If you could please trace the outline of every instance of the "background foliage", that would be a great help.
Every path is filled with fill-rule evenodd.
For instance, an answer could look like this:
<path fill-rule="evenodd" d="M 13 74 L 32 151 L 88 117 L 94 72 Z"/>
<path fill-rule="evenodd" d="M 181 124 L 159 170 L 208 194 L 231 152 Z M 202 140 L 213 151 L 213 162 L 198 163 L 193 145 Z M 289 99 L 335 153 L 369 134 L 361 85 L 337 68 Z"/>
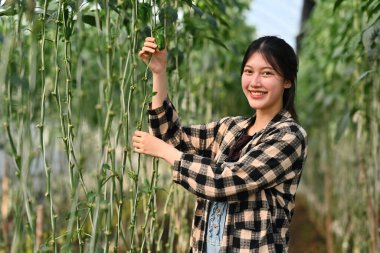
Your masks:
<path fill-rule="evenodd" d="M 134 154 L 131 149 L 130 138 L 135 129 L 146 128 L 146 108 L 152 95 L 149 71 L 137 56 L 146 36 L 159 29 L 163 30 L 169 53 L 170 97 L 181 111 L 186 111 L 182 117 L 185 122 L 191 123 L 208 121 L 220 114 L 250 113 L 240 91 L 239 65 L 246 46 L 254 37 L 254 29 L 245 24 L 241 13 L 248 8 L 249 1 L 177 1 L 73 1 L 69 0 L 51 1 L 1 1 L 0 14 L 0 112 L 3 128 L 0 135 L 2 151 L 7 154 L 2 163 L 2 232 L 0 236 L 0 251 L 5 252 L 126 252 L 143 252 L 150 251 L 183 252 L 187 250 L 193 204 L 192 197 L 171 184 L 169 169 L 158 169 L 158 161 Z"/>
<path fill-rule="evenodd" d="M 302 180 L 306 194 L 318 222 L 326 233 L 328 252 L 379 252 L 380 224 L 380 138 L 379 134 L 380 122 L 380 75 L 379 71 L 380 49 L 380 1 L 341 1 L 317 1 L 311 18 L 304 28 L 305 36 L 302 42 L 300 55 L 299 106 L 301 117 L 308 131 L 310 141 L 309 146 L 308 162 Z"/>

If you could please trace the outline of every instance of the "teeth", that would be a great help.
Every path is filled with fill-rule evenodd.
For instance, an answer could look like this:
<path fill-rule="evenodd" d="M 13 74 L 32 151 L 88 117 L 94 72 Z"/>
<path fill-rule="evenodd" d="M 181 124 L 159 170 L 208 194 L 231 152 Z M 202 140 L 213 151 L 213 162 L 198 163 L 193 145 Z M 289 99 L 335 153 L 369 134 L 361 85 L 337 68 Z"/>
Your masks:
<path fill-rule="evenodd" d="M 264 92 L 250 92 L 254 95 L 263 95 L 266 93 Z"/>

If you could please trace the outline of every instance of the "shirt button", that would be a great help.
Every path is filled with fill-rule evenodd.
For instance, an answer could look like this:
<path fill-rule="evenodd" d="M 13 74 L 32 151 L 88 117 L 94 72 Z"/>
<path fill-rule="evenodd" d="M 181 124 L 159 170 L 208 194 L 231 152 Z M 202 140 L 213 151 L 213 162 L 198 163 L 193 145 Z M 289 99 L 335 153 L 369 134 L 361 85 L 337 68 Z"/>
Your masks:
<path fill-rule="evenodd" d="M 216 208 L 216 213 L 219 214 L 220 212 L 220 208 L 218 208 L 217 210 Z"/>
<path fill-rule="evenodd" d="M 217 224 L 213 224 L 213 228 L 215 229 L 219 226 Z"/>

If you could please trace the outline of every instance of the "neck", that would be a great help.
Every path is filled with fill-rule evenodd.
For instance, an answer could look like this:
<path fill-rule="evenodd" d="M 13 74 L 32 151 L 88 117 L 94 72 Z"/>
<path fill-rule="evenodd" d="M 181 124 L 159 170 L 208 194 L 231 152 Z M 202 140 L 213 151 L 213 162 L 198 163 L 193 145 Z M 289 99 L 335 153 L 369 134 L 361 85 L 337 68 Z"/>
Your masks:
<path fill-rule="evenodd" d="M 273 117 L 281 111 L 281 109 L 279 110 L 274 110 L 270 112 L 261 110 L 257 110 L 256 113 L 256 118 L 254 124 L 249 127 L 248 132 L 249 135 L 252 135 L 257 132 L 265 128 L 268 124 L 273 118 Z"/>

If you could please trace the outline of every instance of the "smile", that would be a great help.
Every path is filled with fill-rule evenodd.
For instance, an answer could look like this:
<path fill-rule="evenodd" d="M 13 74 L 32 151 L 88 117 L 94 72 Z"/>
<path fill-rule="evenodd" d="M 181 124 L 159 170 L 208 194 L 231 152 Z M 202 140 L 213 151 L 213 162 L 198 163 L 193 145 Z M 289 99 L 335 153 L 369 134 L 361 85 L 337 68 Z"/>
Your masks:
<path fill-rule="evenodd" d="M 250 97 L 254 99 L 259 99 L 263 97 L 267 94 L 267 92 L 261 91 L 250 91 Z"/>
<path fill-rule="evenodd" d="M 267 93 L 268 92 L 255 91 L 251 91 L 250 94 L 255 95 L 263 95 Z"/>

